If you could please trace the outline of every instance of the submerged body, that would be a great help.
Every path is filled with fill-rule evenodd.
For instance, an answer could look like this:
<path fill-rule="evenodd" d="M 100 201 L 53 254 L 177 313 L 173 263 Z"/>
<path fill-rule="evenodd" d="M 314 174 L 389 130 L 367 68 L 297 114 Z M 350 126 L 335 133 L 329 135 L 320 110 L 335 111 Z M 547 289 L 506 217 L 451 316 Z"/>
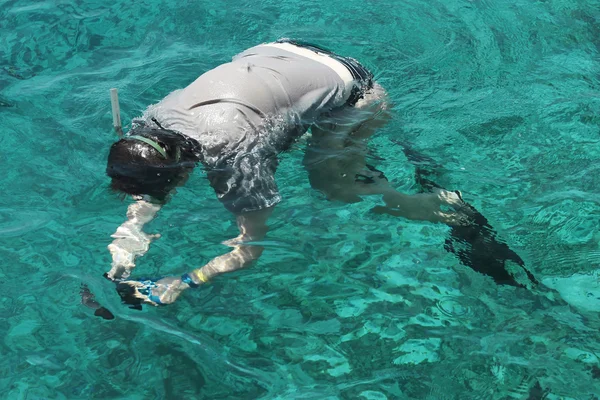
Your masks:
<path fill-rule="evenodd" d="M 296 53 L 301 49 L 289 43 L 277 43 L 254 47 L 238 55 L 231 61 L 205 73 L 184 89 L 174 91 L 157 104 L 149 107 L 144 116 L 146 121 L 155 118 L 164 128 L 174 130 L 196 139 L 201 146 L 205 162 L 213 164 L 229 154 L 247 152 L 255 146 L 270 147 L 274 151 L 282 151 L 297 134 L 303 134 L 303 126 L 309 127 L 323 112 L 342 106 L 350 95 L 352 76 L 347 72 L 346 81 L 334 70 L 318 60 L 317 55 L 312 59 Z"/>
<path fill-rule="evenodd" d="M 373 80 L 373 75 L 354 59 L 343 57 L 319 48 L 284 40 L 250 48 L 235 57 L 232 61 L 205 73 L 185 88 L 174 91 L 157 104 L 148 107 L 143 116 L 133 121 L 131 132 L 111 148 L 107 170 L 114 188 L 132 195 L 136 201 L 129 206 L 127 221 L 118 228 L 109 247 L 113 260 L 111 270 L 105 275 L 118 283 L 117 289 L 126 302 L 138 307 L 142 302 L 156 305 L 172 303 L 183 290 L 201 285 L 218 275 L 245 267 L 261 255 L 263 248 L 248 242 L 260 241 L 267 233 L 267 220 L 274 206 L 282 200 L 274 178 L 279 154 L 310 128 L 312 135 L 305 153 L 304 164 L 312 187 L 322 192 L 330 200 L 356 202 L 366 195 L 381 195 L 385 205 L 375 207 L 374 211 L 407 218 L 455 225 L 466 217 L 456 210 L 465 210 L 465 205 L 457 194 L 440 188 L 428 193 L 409 195 L 399 193 L 390 186 L 383 173 L 367 163 L 367 139 L 391 117 L 385 90 Z M 182 184 L 195 163 L 201 163 L 218 198 L 237 220 L 241 235 L 227 243 L 233 250 L 184 275 L 148 281 L 127 280 L 135 266 L 135 258 L 146 253 L 151 243 L 158 236 L 145 234 L 142 227 L 156 216 L 176 186 Z"/>
<path fill-rule="evenodd" d="M 288 42 L 277 42 L 253 47 L 234 57 L 230 63 L 223 64 L 203 74 L 187 87 L 173 92 L 158 103 L 149 107 L 142 118 L 133 122 L 155 128 L 161 127 L 178 132 L 196 141 L 200 150 L 200 160 L 207 170 L 209 181 L 227 208 L 234 213 L 255 211 L 274 206 L 281 200 L 274 178 L 278 154 L 288 149 L 290 145 L 324 114 L 346 105 L 356 91 L 363 93 L 373 85 L 371 75 L 364 69 L 354 75 L 343 65 L 326 54 L 320 54 Z M 362 68 L 355 61 L 356 69 Z"/>

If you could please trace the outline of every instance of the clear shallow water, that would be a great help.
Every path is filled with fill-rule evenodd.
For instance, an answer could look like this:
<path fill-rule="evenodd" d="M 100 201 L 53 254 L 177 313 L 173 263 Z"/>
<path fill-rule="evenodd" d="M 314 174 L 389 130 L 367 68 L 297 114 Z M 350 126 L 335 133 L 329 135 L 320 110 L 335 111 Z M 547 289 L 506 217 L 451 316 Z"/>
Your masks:
<path fill-rule="evenodd" d="M 0 183 L 4 194 L 0 209 L 1 294 L 0 397 L 10 399 L 80 398 L 333 399 L 497 399 L 514 398 L 591 399 L 600 397 L 599 286 L 600 99 L 600 3 L 596 1 L 433 1 L 345 1 L 175 2 L 0 2 L 0 153 L 4 168 Z M 210 286 L 184 296 L 175 306 L 138 312 L 121 307 L 113 288 L 100 276 L 111 262 L 106 247 L 127 206 L 108 191 L 104 168 L 108 148 L 113 139 L 108 88 L 120 87 L 124 122 L 138 115 L 147 106 L 248 46 L 286 36 L 312 41 L 358 59 L 377 73 L 396 105 L 396 118 L 371 142 L 380 167 L 400 190 L 414 192 L 413 169 L 392 139 L 407 140 L 445 167 L 439 183 L 462 190 L 465 198 L 478 207 L 542 282 L 560 291 L 552 298 L 510 287 L 500 287 L 460 264 L 442 249 L 448 228 L 369 214 L 376 198 L 352 205 L 328 203 L 310 189 L 301 165 L 302 143 L 284 156 L 277 176 L 284 200 L 273 216 L 265 254 L 254 268 L 214 281 Z M 180 272 L 227 250 L 220 244 L 237 230 L 199 173 L 147 229 L 163 235 L 139 263 L 138 275 L 155 276 Z M 96 318 L 80 303 L 78 291 L 84 281 L 118 317 L 110 323 Z"/>

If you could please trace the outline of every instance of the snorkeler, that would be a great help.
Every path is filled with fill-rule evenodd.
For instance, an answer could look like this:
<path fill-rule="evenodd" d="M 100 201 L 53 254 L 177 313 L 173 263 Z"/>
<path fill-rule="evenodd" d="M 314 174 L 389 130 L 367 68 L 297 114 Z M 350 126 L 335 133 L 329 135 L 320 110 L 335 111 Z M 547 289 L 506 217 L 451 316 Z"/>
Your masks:
<path fill-rule="evenodd" d="M 473 222 L 478 213 L 463 201 L 459 193 L 431 185 L 421 193 L 409 196 L 393 189 L 383 173 L 367 163 L 367 139 L 390 119 L 390 106 L 385 90 L 374 79 L 372 74 L 354 59 L 340 56 L 323 49 L 289 40 L 280 40 L 251 48 L 234 57 L 232 61 L 206 72 L 184 89 L 174 91 L 158 103 L 147 108 L 142 117 L 133 120 L 131 130 L 110 148 L 106 170 L 114 190 L 131 195 L 135 201 L 128 206 L 127 219 L 112 236 L 114 240 L 108 247 L 112 257 L 112 267 L 105 277 L 116 282 L 118 291 L 124 302 L 138 308 L 143 303 L 158 305 L 173 303 L 184 290 L 201 286 L 218 275 L 244 268 L 260 257 L 263 247 L 251 243 L 262 240 L 267 232 L 267 221 L 273 209 L 281 200 L 275 180 L 278 156 L 310 128 L 311 134 L 303 161 L 312 187 L 324 194 L 327 199 L 350 203 L 359 202 L 365 195 L 380 195 L 384 204 L 376 207 L 374 211 L 410 219 L 444 223 L 458 229 Z M 240 235 L 227 242 L 232 251 L 210 261 L 205 265 L 181 275 L 154 280 L 136 280 L 131 277 L 137 258 L 145 254 L 156 237 L 142 231 L 168 201 L 177 186 L 182 186 L 197 165 L 202 165 L 210 184 L 221 202 L 236 218 Z"/>

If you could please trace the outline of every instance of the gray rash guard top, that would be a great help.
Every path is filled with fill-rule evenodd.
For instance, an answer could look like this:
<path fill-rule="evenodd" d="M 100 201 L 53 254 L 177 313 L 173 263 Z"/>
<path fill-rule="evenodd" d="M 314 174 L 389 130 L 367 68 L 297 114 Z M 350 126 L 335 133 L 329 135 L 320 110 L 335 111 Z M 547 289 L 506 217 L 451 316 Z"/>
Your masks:
<path fill-rule="evenodd" d="M 234 57 L 232 62 L 221 65 L 205 73 L 184 89 L 174 91 L 158 103 L 149 107 L 144 114 L 143 123 L 155 127 L 154 118 L 162 127 L 179 132 L 196 140 L 200 145 L 203 163 L 207 170 L 208 178 L 219 198 L 230 211 L 237 213 L 257 210 L 275 205 L 280 199 L 274 178 L 278 153 L 287 149 L 294 139 L 303 134 L 321 114 L 344 105 L 355 87 L 360 85 L 344 65 L 329 55 L 289 43 L 270 43 L 251 48 Z"/>

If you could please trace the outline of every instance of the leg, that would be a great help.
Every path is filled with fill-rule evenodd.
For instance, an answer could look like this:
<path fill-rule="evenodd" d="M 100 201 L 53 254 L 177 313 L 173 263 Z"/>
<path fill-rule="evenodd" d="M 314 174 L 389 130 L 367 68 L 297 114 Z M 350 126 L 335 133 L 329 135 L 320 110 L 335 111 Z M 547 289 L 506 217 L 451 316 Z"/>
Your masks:
<path fill-rule="evenodd" d="M 365 140 L 372 135 L 375 129 L 383 125 L 389 118 L 383 89 L 377 84 L 354 109 L 345 109 L 312 128 L 313 136 L 306 153 L 304 164 L 308 170 L 311 185 L 325 194 L 328 199 L 349 202 L 359 202 L 363 195 L 382 195 L 386 206 L 377 206 L 372 211 L 417 220 L 425 220 L 444 223 L 451 226 L 450 238 L 446 240 L 445 249 L 457 255 L 461 263 L 493 278 L 497 283 L 522 286 L 507 269 L 507 262 L 512 262 L 524 270 L 527 278 L 533 284 L 537 283 L 535 277 L 525 268 L 523 260 L 503 242 L 497 240 L 495 231 L 488 223 L 487 219 L 472 206 L 464 202 L 458 192 L 450 192 L 436 184 L 431 178 L 438 166 L 429 158 L 402 144 L 406 156 L 416 167 L 416 180 L 422 189 L 422 193 L 410 196 L 398 192 L 391 187 L 383 174 L 367 164 L 366 159 L 367 150 Z M 441 210 L 447 206 L 455 211 Z"/>
<path fill-rule="evenodd" d="M 455 193 L 440 189 L 432 193 L 422 193 L 415 195 L 408 195 L 398 192 L 391 187 L 383 174 L 367 164 L 367 139 L 379 128 L 386 124 L 390 117 L 387 95 L 382 87 L 376 83 L 354 107 L 345 107 L 332 113 L 311 127 L 312 136 L 305 155 L 304 164 L 308 171 L 311 185 L 326 195 L 328 199 L 351 203 L 361 201 L 361 195 L 382 195 L 386 206 L 375 207 L 373 211 L 411 219 L 454 224 L 459 223 L 456 213 L 441 210 L 444 205 L 459 209 L 462 203 Z"/>

